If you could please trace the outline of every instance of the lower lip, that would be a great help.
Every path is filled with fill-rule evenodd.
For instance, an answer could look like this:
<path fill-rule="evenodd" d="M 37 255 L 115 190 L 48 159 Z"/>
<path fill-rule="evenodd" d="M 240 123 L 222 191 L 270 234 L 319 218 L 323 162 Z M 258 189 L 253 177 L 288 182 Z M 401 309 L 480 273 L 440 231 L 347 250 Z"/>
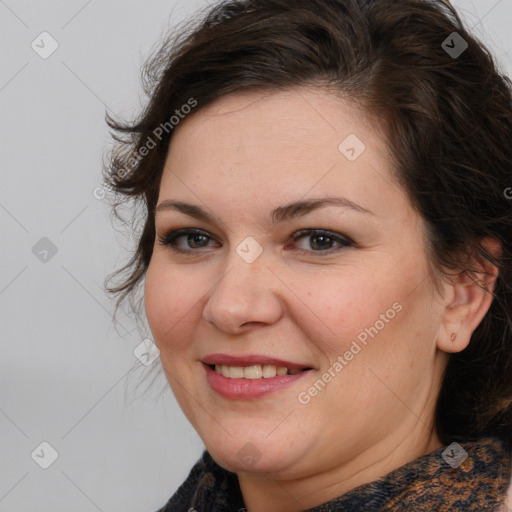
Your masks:
<path fill-rule="evenodd" d="M 251 379 L 239 378 L 227 378 L 213 370 L 207 365 L 202 363 L 205 370 L 207 379 L 212 389 L 223 397 L 230 399 L 252 399 L 259 398 L 287 387 L 294 383 L 308 374 L 311 370 L 302 371 L 293 375 L 278 376 L 270 378 Z"/>

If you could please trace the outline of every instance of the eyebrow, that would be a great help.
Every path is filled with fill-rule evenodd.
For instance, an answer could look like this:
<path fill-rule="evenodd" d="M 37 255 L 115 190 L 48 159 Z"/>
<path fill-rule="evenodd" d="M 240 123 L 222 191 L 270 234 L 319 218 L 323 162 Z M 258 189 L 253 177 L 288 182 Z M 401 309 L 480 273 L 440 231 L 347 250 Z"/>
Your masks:
<path fill-rule="evenodd" d="M 374 213 L 358 204 L 353 202 L 346 198 L 342 197 L 326 197 L 324 198 L 316 198 L 308 200 L 303 200 L 280 206 L 274 209 L 271 214 L 272 225 L 303 216 L 317 209 L 330 206 L 334 206 L 348 208 L 363 214 L 370 215 L 375 215 Z M 211 223 L 215 223 L 215 217 L 204 209 L 202 207 L 181 201 L 163 200 L 157 206 L 155 210 L 155 215 L 160 212 L 169 211 L 177 211 L 200 220 Z"/>

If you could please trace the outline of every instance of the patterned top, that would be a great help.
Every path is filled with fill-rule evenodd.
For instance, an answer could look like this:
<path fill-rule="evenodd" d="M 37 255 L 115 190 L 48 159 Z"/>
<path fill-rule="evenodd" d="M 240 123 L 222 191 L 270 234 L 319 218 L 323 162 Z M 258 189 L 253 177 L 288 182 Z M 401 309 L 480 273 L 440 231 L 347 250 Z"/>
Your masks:
<path fill-rule="evenodd" d="M 511 476 L 511 447 L 509 443 L 493 438 L 451 444 L 419 458 L 370 483 L 364 484 L 339 497 L 310 509 L 305 512 L 463 512 L 509 512 L 504 503 Z M 185 481 L 159 512 L 245 512 L 244 504 L 236 474 L 228 471 L 219 466 L 205 449 L 200 459 L 193 467 Z"/>

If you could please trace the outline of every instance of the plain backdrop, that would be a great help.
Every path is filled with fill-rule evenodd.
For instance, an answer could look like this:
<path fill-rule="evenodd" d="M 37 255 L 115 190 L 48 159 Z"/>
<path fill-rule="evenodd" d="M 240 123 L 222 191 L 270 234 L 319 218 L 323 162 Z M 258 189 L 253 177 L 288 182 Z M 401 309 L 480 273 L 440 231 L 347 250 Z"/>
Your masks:
<path fill-rule="evenodd" d="M 135 356 L 143 352 L 142 340 L 151 338 L 149 330 L 139 329 L 128 313 L 120 313 L 118 326 L 112 320 L 113 304 L 103 289 L 104 278 L 129 258 L 132 240 L 112 227 L 107 201 L 101 194 L 101 163 L 109 142 L 104 110 L 130 117 L 139 111 L 143 96 L 139 72 L 144 61 L 166 30 L 215 1 L 196 0 L 138 1 L 104 0 L 0 0 L 0 337 L 0 512 L 97 512 L 153 512 L 167 501 L 184 479 L 204 448 L 200 439 L 184 417 L 159 370 L 159 359 L 147 366 Z M 472 29 L 494 52 L 507 72 L 512 75 L 512 0 L 458 0 L 455 4 Z M 151 375 L 157 379 L 145 394 L 136 385 Z"/>

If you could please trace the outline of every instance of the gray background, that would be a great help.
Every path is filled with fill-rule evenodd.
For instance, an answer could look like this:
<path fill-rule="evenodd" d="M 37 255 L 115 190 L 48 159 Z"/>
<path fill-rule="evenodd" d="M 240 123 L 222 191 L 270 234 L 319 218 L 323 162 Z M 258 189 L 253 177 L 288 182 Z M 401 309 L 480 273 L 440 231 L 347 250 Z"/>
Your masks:
<path fill-rule="evenodd" d="M 143 96 L 139 78 L 141 65 L 164 31 L 213 1 L 158 1 L 70 0 L 64 1 L 0 0 L 0 177 L 0 319 L 1 323 L 0 392 L 0 512 L 52 511 L 95 512 L 155 512 L 179 486 L 202 451 L 202 443 L 181 412 L 159 371 L 159 360 L 146 367 L 133 353 L 145 337 L 151 338 L 148 328 L 140 334 L 131 315 L 121 312 L 117 326 L 112 322 L 113 304 L 103 290 L 104 278 L 128 259 L 133 240 L 112 228 L 107 201 L 101 198 L 101 161 L 110 141 L 104 119 L 105 109 L 128 116 L 138 111 Z M 454 3 L 478 36 L 491 47 L 507 72 L 512 75 L 512 0 L 460 0 Z M 30 46 L 45 30 L 59 43 L 56 51 L 44 60 Z M 46 470 L 39 466 L 52 461 L 52 451 L 41 442 L 48 442 L 59 455 Z M 147 384 L 136 386 L 155 377 L 156 381 L 144 395 Z M 39 52 L 51 47 L 47 38 Z"/>

